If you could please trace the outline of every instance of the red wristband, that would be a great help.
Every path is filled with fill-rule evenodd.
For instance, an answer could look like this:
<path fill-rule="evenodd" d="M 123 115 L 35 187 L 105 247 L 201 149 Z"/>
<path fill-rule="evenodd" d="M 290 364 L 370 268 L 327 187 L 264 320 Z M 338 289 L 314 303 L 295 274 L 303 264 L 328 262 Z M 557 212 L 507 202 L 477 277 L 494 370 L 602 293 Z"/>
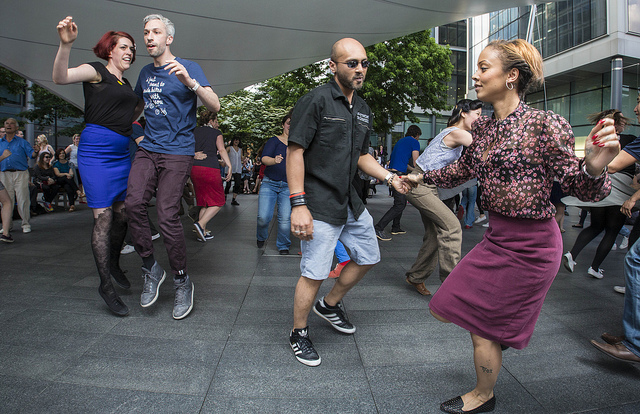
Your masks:
<path fill-rule="evenodd" d="M 292 198 L 296 196 L 302 195 L 306 195 L 306 194 L 304 191 L 302 192 L 295 193 L 290 195 L 289 198 Z"/>

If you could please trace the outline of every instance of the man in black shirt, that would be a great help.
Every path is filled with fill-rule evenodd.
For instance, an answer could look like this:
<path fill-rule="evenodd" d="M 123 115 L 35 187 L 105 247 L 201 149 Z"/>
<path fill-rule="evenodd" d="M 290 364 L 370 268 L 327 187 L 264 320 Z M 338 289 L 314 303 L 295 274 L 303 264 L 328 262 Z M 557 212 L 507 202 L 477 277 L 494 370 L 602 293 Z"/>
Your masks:
<path fill-rule="evenodd" d="M 364 48 L 356 39 L 344 38 L 334 44 L 331 53 L 330 69 L 335 75 L 330 82 L 315 89 L 300 99 L 293 110 L 287 153 L 287 175 L 292 208 L 291 227 L 293 234 L 302 240 L 301 276 L 297 284 L 294 300 L 294 323 L 290 338 L 290 344 L 297 359 L 305 365 L 318 366 L 321 360 L 309 339 L 307 320 L 310 309 L 340 332 L 352 335 L 356 329 L 348 320 L 341 305 L 342 297 L 381 259 L 372 219 L 351 183 L 358 169 L 391 185 L 398 191 L 406 193 L 408 187 L 394 174 L 386 172 L 368 152 L 372 119 L 370 109 L 355 91 L 362 87 L 369 62 Z M 351 261 L 345 266 L 331 291 L 313 306 L 319 288 L 330 272 L 334 249 L 338 239 L 349 249 Z"/>

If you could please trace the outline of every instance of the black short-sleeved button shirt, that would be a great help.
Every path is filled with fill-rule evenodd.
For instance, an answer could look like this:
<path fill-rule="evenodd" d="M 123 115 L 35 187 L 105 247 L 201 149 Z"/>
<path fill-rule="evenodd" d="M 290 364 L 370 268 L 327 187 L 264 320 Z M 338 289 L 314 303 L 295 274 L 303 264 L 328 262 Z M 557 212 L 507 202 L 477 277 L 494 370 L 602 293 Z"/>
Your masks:
<path fill-rule="evenodd" d="M 330 82 L 315 89 L 299 99 L 293 110 L 288 142 L 300 145 L 305 149 L 304 156 L 305 172 L 304 189 L 306 193 L 307 205 L 314 218 L 332 224 L 341 225 L 346 223 L 349 206 L 357 219 L 364 210 L 364 206 L 351 183 L 357 171 L 357 163 L 360 156 L 368 153 L 370 134 L 372 127 L 372 117 L 370 109 L 364 101 L 354 92 L 352 107 L 333 78 Z"/>

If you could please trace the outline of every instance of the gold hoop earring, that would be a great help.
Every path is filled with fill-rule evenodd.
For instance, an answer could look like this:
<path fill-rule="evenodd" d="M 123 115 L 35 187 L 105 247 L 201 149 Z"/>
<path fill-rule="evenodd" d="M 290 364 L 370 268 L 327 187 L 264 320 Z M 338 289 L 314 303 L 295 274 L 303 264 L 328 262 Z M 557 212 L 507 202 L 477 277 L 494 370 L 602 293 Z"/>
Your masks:
<path fill-rule="evenodd" d="M 506 88 L 509 90 L 513 90 L 514 86 L 514 84 L 507 81 L 506 82 Z"/>

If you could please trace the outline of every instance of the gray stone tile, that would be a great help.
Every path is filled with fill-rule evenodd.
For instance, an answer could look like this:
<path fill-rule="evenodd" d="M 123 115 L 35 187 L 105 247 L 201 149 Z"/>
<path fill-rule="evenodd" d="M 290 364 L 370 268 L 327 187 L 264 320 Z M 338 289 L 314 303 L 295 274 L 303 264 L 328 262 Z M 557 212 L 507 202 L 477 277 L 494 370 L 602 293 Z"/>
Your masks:
<path fill-rule="evenodd" d="M 38 398 L 39 394 L 49 386 L 51 382 L 43 380 L 4 375 L 0 375 L 0 406 L 4 414 L 25 412 L 25 406 L 28 402 Z"/>
<path fill-rule="evenodd" d="M 288 343 L 284 342 L 280 345 L 262 344 L 252 344 L 250 353 L 245 344 L 230 343 L 225 350 L 209 392 L 210 395 L 233 398 L 269 398 L 276 396 L 283 398 L 297 398 L 304 395 L 312 395 L 316 398 L 337 398 L 344 399 L 369 393 L 366 376 L 361 364 L 355 345 L 329 344 L 314 344 L 322 359 L 321 365 L 311 368 L 300 363 L 296 360 Z M 240 359 L 243 364 L 237 364 Z"/>
<path fill-rule="evenodd" d="M 598 375 L 571 375 L 570 379 L 566 378 L 547 379 L 542 381 L 528 382 L 524 384 L 527 389 L 549 412 L 567 413 L 582 412 L 592 409 L 599 409 L 607 412 L 613 412 L 623 404 L 637 404 L 639 400 L 637 391 L 640 387 L 640 377 L 636 368 L 626 367 L 621 367 L 619 374 L 600 371 Z M 609 407 L 615 407 L 610 411 Z"/>
<path fill-rule="evenodd" d="M 58 380 L 67 383 L 99 387 L 104 387 L 165 393 L 170 393 L 178 391 L 182 394 L 205 396 L 214 372 L 214 365 L 205 365 L 196 359 L 188 361 L 181 361 L 143 358 L 135 359 L 85 355 L 77 360 L 59 376 Z"/>
<path fill-rule="evenodd" d="M 47 388 L 40 394 L 34 397 L 32 401 L 24 401 L 20 413 L 47 413 L 52 414 L 83 413 L 158 413 L 162 412 L 198 413 L 205 397 L 172 393 L 164 393 L 108 388 L 100 386 L 87 386 L 74 384 L 56 383 Z"/>
<path fill-rule="evenodd" d="M 58 378 L 62 372 L 70 366 L 74 359 L 70 355 L 63 353 L 50 352 L 19 346 L 0 344 L 0 355 L 4 355 L 0 360 L 0 371 L 3 375 L 34 379 L 37 380 L 54 380 Z"/>
<path fill-rule="evenodd" d="M 374 414 L 378 412 L 375 404 L 369 393 L 361 395 L 353 395 L 346 399 L 314 398 L 233 398 L 210 395 L 206 398 L 202 411 L 208 413 L 271 413 L 275 414 L 297 412 L 301 412 L 311 414 L 315 413 L 322 414 L 326 413 L 363 414 L 369 413 Z"/>

